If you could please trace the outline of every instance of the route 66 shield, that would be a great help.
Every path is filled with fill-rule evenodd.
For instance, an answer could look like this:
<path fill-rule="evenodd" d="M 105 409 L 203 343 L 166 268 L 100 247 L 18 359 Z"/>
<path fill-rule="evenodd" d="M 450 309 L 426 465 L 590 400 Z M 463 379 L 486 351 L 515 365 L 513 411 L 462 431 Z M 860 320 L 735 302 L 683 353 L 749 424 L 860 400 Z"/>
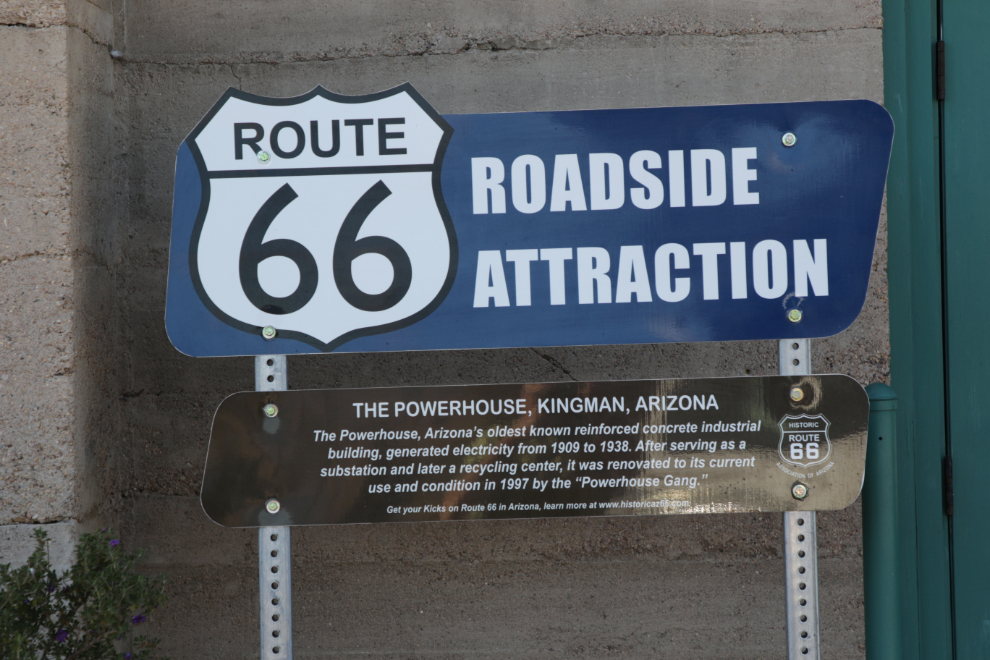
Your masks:
<path fill-rule="evenodd" d="M 790 415 L 785 415 L 780 421 L 781 436 L 779 444 L 779 454 L 785 462 L 805 468 L 825 462 L 831 456 L 831 443 L 828 436 L 828 431 L 830 423 L 822 414 L 812 415 L 803 414 L 798 416 Z"/>
<path fill-rule="evenodd" d="M 440 168 L 452 129 L 408 83 L 377 94 L 350 97 L 334 94 L 320 87 L 295 98 L 267 98 L 229 89 L 185 140 L 177 166 L 177 187 L 199 193 L 197 215 L 188 240 L 188 255 L 171 255 L 171 262 L 187 257 L 190 279 L 196 295 L 217 321 L 260 337 L 265 326 L 277 328 L 278 338 L 300 340 L 326 352 L 357 336 L 390 331 L 417 322 L 440 304 L 451 287 L 457 264 L 457 243 L 440 187 Z M 189 320 L 170 304 L 166 311 L 166 325 L 174 344 L 183 350 L 172 329 L 188 333 Z M 187 185 L 193 175 L 199 176 L 199 186 Z M 170 279 L 169 301 L 177 294 Z"/>

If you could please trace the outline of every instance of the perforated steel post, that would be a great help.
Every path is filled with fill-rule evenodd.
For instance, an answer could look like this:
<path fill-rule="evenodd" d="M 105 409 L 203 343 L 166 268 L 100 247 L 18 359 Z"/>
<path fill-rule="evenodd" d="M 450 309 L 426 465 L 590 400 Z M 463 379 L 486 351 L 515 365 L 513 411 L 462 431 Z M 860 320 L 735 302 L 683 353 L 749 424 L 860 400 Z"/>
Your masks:
<path fill-rule="evenodd" d="M 820 656 L 818 594 L 816 515 L 814 511 L 784 513 L 784 542 L 786 590 L 787 642 L 789 660 L 818 660 Z M 805 375 L 811 373 L 810 339 L 792 339 L 779 341 L 779 375 Z"/>
<path fill-rule="evenodd" d="M 290 527 L 280 527 L 260 527 L 258 531 L 259 567 L 261 660 L 292 659 L 292 591 L 291 572 Z M 255 367 L 255 391 L 282 391 L 287 389 L 286 356 L 281 355 L 256 356 Z M 279 504 L 273 500 L 267 505 L 277 511 Z M 277 415 L 277 407 L 273 412 Z"/>

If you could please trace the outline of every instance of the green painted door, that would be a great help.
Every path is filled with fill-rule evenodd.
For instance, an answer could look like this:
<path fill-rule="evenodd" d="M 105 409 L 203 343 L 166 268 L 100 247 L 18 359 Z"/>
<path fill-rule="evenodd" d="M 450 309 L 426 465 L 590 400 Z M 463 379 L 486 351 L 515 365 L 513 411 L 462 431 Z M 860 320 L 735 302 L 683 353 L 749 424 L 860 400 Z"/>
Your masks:
<path fill-rule="evenodd" d="M 952 582 L 953 632 L 956 658 L 990 658 L 990 501 L 986 492 L 990 479 L 990 282 L 990 1 L 946 1 L 942 5 L 942 37 L 945 43 L 946 93 L 942 108 L 942 146 L 946 360 L 948 452 L 952 459 L 953 514 L 950 518 L 950 547 Z"/>
<path fill-rule="evenodd" d="M 984 495 L 984 480 L 990 466 L 990 408 L 984 382 L 990 372 L 990 303 L 986 292 L 990 284 L 990 2 L 985 0 L 883 0 L 885 104 L 895 119 L 896 132 L 888 185 L 888 269 L 891 320 L 892 384 L 899 396 L 898 422 L 901 553 L 896 559 L 902 580 L 902 623 L 905 659 L 990 659 L 990 503 Z M 943 40 L 945 56 L 944 99 L 937 99 L 937 40 Z M 951 458 L 951 489 L 942 465 Z M 951 490 L 951 508 L 944 495 Z"/>

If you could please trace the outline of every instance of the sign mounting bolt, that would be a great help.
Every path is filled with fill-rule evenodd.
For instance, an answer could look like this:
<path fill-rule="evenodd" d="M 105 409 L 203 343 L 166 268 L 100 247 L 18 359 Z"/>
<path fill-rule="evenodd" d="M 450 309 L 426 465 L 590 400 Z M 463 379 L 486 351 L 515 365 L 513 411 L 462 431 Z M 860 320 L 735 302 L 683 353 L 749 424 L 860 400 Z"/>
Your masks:
<path fill-rule="evenodd" d="M 797 482 L 792 487 L 792 494 L 795 499 L 800 500 L 804 500 L 807 496 L 809 491 L 807 486 L 803 483 Z"/>
<path fill-rule="evenodd" d="M 795 134 L 791 132 L 786 132 L 782 137 L 782 144 L 786 147 L 791 147 L 795 146 L 797 142 L 797 138 Z M 260 153 L 259 156 L 260 159 Z"/>
<path fill-rule="evenodd" d="M 792 387 L 790 390 L 790 397 L 792 401 L 796 402 L 800 402 L 804 398 L 804 394 L 803 390 L 799 387 Z"/>
<path fill-rule="evenodd" d="M 277 330 L 273 326 L 269 325 L 263 328 L 261 333 L 263 338 L 268 341 L 273 340 L 277 335 Z"/>
<path fill-rule="evenodd" d="M 271 403 L 264 406 L 263 411 L 266 416 L 270 418 L 275 418 L 278 414 L 278 409 L 277 405 Z"/>
<path fill-rule="evenodd" d="M 265 507 L 267 511 L 271 514 L 275 514 L 279 512 L 280 508 L 280 502 L 276 499 L 272 498 L 267 501 Z"/>
<path fill-rule="evenodd" d="M 271 160 L 271 155 L 267 151 L 261 150 L 263 151 L 258 152 L 257 156 L 259 163 L 264 164 L 268 164 Z"/>
<path fill-rule="evenodd" d="M 800 309 L 792 309 L 788 311 L 787 316 L 788 320 L 793 323 L 797 323 L 802 320 L 803 314 Z"/>

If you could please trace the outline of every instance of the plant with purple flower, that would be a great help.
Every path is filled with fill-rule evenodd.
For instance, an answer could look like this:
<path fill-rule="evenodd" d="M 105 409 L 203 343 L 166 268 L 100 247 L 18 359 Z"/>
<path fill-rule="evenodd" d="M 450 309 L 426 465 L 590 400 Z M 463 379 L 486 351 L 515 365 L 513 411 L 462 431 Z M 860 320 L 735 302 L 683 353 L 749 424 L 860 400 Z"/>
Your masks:
<path fill-rule="evenodd" d="M 14 569 L 8 564 L 0 565 L 0 656 L 5 660 L 65 660 L 79 658 L 90 660 L 153 660 L 159 640 L 132 634 L 133 628 L 148 621 L 148 616 L 165 601 L 163 576 L 148 577 L 133 571 L 141 553 L 124 553 L 119 539 L 113 537 L 113 531 L 105 528 L 101 532 L 81 535 L 77 549 L 77 559 L 71 569 L 59 575 L 49 562 L 46 550 L 47 533 L 40 528 L 35 531 L 36 549 L 24 566 Z"/>

